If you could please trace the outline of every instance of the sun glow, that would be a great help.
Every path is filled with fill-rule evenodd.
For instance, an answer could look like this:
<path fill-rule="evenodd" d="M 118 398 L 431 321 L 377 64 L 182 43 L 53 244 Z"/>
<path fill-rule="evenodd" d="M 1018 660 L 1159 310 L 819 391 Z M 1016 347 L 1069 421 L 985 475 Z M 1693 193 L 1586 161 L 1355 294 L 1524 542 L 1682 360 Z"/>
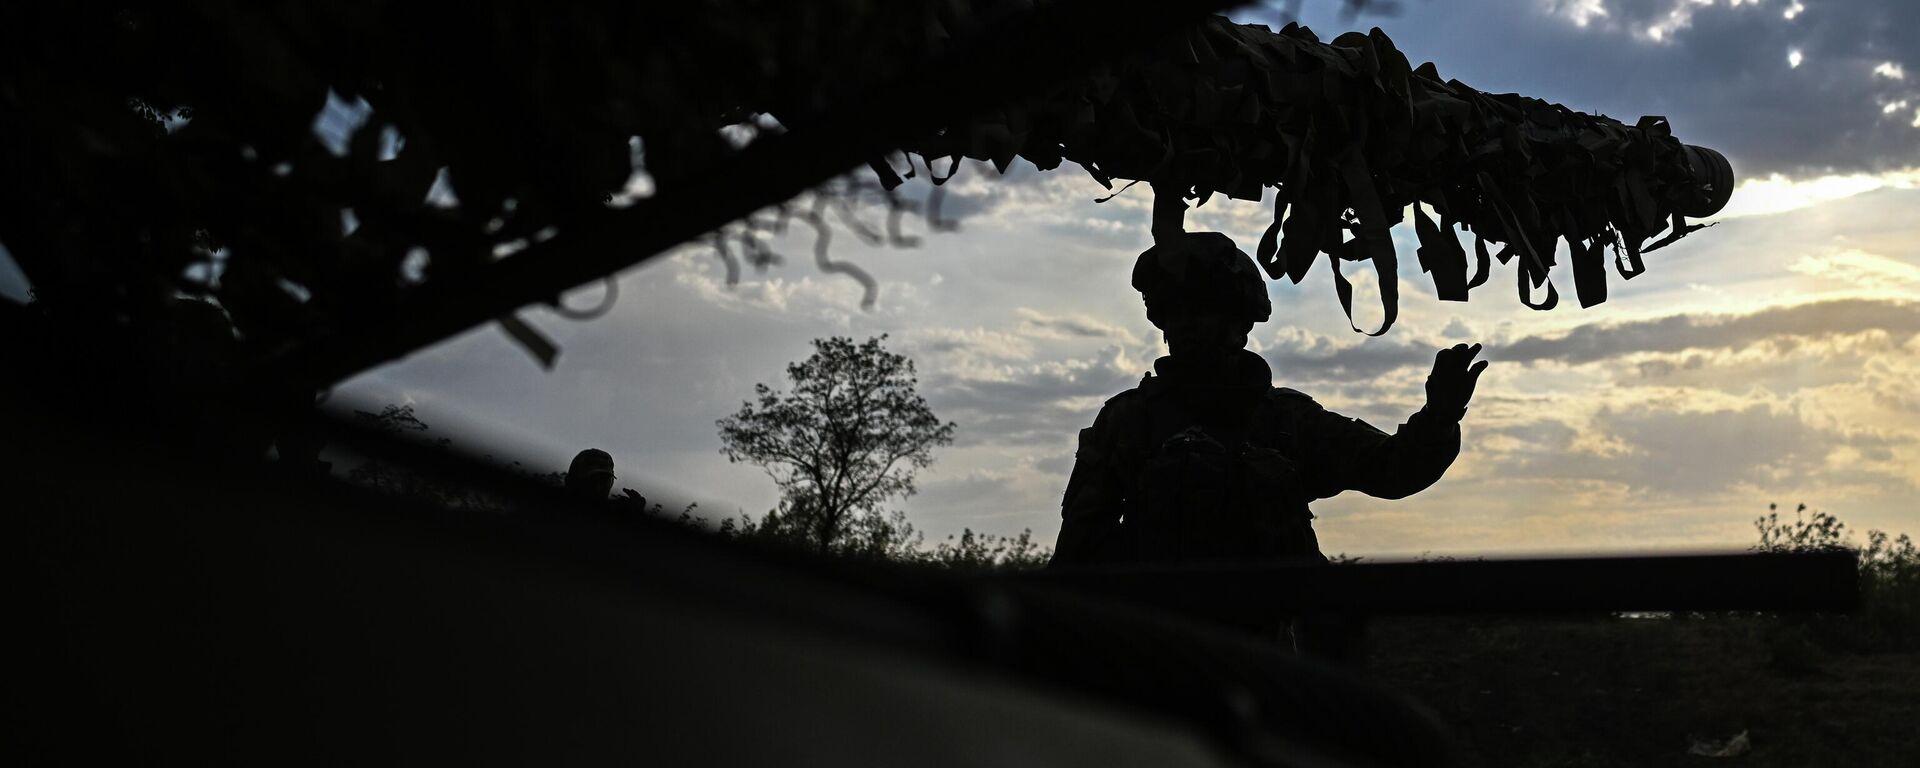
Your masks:
<path fill-rule="evenodd" d="M 1886 188 L 1899 189 L 1920 189 L 1920 167 L 1874 174 L 1831 175 L 1802 179 L 1796 179 L 1777 174 L 1762 178 L 1750 179 L 1738 185 L 1727 207 L 1714 218 L 1721 219 L 1781 213 Z M 1917 113 L 1916 125 L 1920 127 L 1920 113 Z"/>

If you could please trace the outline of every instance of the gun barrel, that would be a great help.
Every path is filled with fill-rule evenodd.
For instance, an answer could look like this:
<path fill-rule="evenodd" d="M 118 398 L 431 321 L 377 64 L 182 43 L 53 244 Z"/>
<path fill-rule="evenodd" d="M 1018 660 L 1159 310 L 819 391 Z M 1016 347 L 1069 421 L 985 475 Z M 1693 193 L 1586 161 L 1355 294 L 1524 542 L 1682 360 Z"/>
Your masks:
<path fill-rule="evenodd" d="M 1847 612 L 1858 603 L 1858 562 L 1854 551 L 1681 555 L 1323 565 L 1179 565 L 1042 572 L 1032 577 L 1039 581 L 1214 618 L 1234 619 L 1275 613 L 1446 614 L 1486 613 L 1523 614 L 1634 611 L 1700 611 L 1719 610 Z"/>

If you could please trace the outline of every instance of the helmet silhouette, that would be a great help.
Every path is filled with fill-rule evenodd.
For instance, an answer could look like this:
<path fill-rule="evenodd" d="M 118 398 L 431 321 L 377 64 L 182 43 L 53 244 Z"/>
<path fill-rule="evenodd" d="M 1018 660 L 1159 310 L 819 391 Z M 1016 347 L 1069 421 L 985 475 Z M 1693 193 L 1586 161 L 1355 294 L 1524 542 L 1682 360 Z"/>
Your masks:
<path fill-rule="evenodd" d="M 1217 232 L 1189 232 L 1166 237 L 1138 257 L 1131 276 L 1131 285 L 1143 294 L 1149 320 L 1162 329 L 1168 312 L 1197 308 L 1218 309 L 1239 320 L 1255 323 L 1267 321 L 1271 314 L 1271 302 L 1267 295 L 1265 281 L 1251 257 L 1239 249 L 1228 236 Z"/>

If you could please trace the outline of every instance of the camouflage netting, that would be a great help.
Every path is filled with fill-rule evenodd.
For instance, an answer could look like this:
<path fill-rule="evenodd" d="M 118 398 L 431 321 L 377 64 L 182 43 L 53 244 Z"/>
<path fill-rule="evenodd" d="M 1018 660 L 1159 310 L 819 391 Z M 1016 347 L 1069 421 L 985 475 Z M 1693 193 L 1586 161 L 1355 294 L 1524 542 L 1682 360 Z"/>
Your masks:
<path fill-rule="evenodd" d="M 1604 296 L 1602 245 L 1619 245 L 1626 275 L 1639 272 L 1637 248 L 1686 206 L 1700 181 L 1661 120 L 1632 127 L 1515 96 L 1490 96 L 1409 67 L 1382 34 L 1350 34 L 1323 45 L 1301 27 L 1275 32 L 1216 19 L 1167 44 L 1127 47 L 1116 34 L 1144 18 L 1193 18 L 1219 2 L 1108 1 L 1093 15 L 1088 0 L 698 0 L 688 3 L 580 2 L 560 14 L 516 0 L 477 0 L 454 7 L 384 0 L 349 4 L 228 4 L 178 0 L 154 4 L 0 4 L 0 177 L 0 242 L 32 282 L 38 312 L 105 338 L 173 326 L 182 299 L 216 302 L 248 361 L 303 361 L 300 374 L 327 383 L 491 317 L 546 365 L 558 349 L 511 313 L 532 300 L 560 307 L 559 293 L 708 231 L 723 258 L 730 248 L 758 266 L 772 257 L 751 226 L 677 230 L 684 221 L 735 220 L 767 204 L 818 230 L 815 262 L 826 271 L 860 275 L 826 256 L 829 205 L 845 219 L 871 183 L 830 176 L 895 147 L 939 160 L 1027 158 L 1045 169 L 1072 158 L 1101 178 L 1147 180 L 1166 198 L 1253 197 L 1275 185 L 1287 220 L 1254 250 L 1270 274 L 1299 280 L 1321 252 L 1393 268 L 1387 229 L 1416 198 L 1440 211 L 1440 223 L 1421 221 L 1422 257 L 1444 298 L 1460 299 L 1486 276 L 1444 232 L 1459 224 L 1519 255 L 1522 286 L 1544 286 L 1556 238 L 1571 238 L 1582 304 Z M 1018 36 L 1049 9 L 1107 34 Z M 1060 64 L 1007 76 L 982 61 L 1083 60 L 1093 69 L 1055 81 Z M 804 204 L 757 201 L 756 190 L 807 190 Z M 728 131 L 763 124 L 768 139 L 741 147 Z M 955 114 L 980 115 L 939 133 L 930 129 Z M 1002 93 L 1020 100 L 981 114 Z M 627 193 L 644 177 L 651 197 Z M 1396 286 L 1383 280 L 1390 312 Z"/>
<path fill-rule="evenodd" d="M 1532 309 L 1552 309 L 1559 297 L 1548 276 L 1559 240 L 1566 240 L 1580 305 L 1589 307 L 1606 299 L 1605 250 L 1610 246 L 1623 279 L 1644 271 L 1641 255 L 1698 228 L 1684 218 L 1711 214 L 1724 205 L 1732 184 L 1731 170 L 1717 153 L 1679 143 L 1663 117 L 1644 117 L 1635 126 L 1515 94 L 1492 95 L 1440 77 L 1432 63 L 1414 69 L 1381 30 L 1340 35 L 1328 45 L 1297 24 L 1277 32 L 1216 17 L 1185 36 L 1094 71 L 1041 97 L 1026 99 L 942 131 L 909 147 L 932 167 L 942 158 L 953 168 L 961 157 L 990 161 L 1003 171 L 1017 155 L 1046 170 L 1074 160 L 1110 189 L 1114 179 L 1148 180 L 1159 194 L 1204 202 L 1216 193 L 1257 202 L 1266 186 L 1277 188 L 1273 223 L 1260 242 L 1255 257 L 1270 276 L 1299 282 L 1323 253 L 1333 268 L 1336 290 L 1351 323 L 1352 287 L 1339 268 L 1340 261 L 1371 261 L 1379 276 L 1386 317 L 1374 336 L 1389 329 L 1397 316 L 1396 256 L 1388 231 L 1416 201 L 1438 213 L 1437 223 L 1421 206 L 1413 206 L 1421 265 L 1443 300 L 1462 301 L 1489 277 L 1489 261 L 1518 259 L 1519 299 Z M 1470 277 L 1456 226 L 1474 233 L 1474 268 Z M 1646 241 L 1671 227 L 1671 235 L 1649 247 Z M 885 183 L 898 183 L 889 170 L 876 166 Z M 1490 256 L 1488 241 L 1504 244 Z"/>

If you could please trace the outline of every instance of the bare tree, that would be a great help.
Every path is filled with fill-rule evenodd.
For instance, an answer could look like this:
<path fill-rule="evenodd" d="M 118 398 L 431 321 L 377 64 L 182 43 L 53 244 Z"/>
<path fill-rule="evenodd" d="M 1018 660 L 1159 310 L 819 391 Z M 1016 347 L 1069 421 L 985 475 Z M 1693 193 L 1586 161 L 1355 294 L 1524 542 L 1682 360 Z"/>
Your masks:
<path fill-rule="evenodd" d="M 783 500 L 762 525 L 827 552 L 869 518 L 884 517 L 880 509 L 888 499 L 913 495 L 915 471 L 931 465 L 933 447 L 950 444 L 956 424 L 940 422 L 917 391 L 913 362 L 882 347 L 883 336 L 856 345 L 849 337 L 814 339 L 812 356 L 786 367 L 792 390 L 783 392 L 763 383 L 755 386 L 757 402 L 745 402 L 738 412 L 717 422 L 724 455 L 731 461 L 761 465 L 782 491 Z"/>

